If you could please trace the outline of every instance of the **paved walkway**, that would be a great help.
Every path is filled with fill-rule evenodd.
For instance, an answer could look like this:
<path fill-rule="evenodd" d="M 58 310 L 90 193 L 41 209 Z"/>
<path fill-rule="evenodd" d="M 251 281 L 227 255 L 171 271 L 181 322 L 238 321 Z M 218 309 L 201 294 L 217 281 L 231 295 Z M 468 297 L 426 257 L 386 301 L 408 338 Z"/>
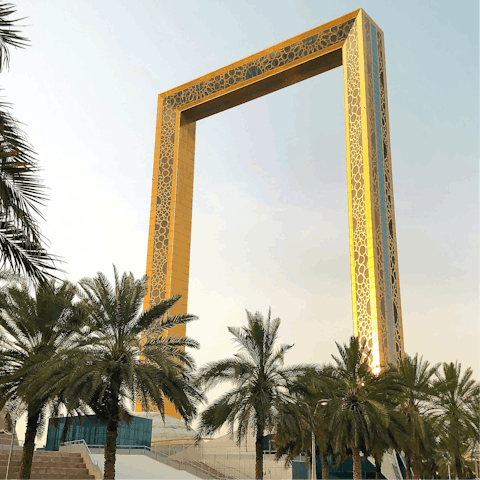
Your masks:
<path fill-rule="evenodd" d="M 197 479 L 199 478 L 185 471 L 175 469 L 144 455 L 116 455 L 115 474 L 116 479 L 135 479 L 139 480 L 156 479 L 173 479 L 178 480 Z M 104 467 L 104 456 L 101 454 L 92 454 L 92 460 L 97 462 L 103 473 Z"/>

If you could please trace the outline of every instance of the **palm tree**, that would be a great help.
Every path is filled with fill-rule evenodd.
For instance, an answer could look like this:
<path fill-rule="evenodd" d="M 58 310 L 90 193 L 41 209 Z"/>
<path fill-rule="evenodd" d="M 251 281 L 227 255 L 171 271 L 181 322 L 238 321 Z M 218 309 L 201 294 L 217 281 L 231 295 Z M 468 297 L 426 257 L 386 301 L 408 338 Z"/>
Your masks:
<path fill-rule="evenodd" d="M 11 268 L 17 273 L 26 275 L 35 281 L 43 281 L 53 276 L 50 271 L 55 270 L 54 263 L 56 257 L 47 253 L 43 245 L 43 240 L 36 217 L 42 218 L 39 208 L 46 200 L 45 190 L 38 176 L 39 168 L 33 149 L 26 139 L 19 125 L 9 112 L 10 104 L 0 101 L 0 268 Z M 22 36 L 17 28 L 18 19 L 11 19 L 10 15 L 15 14 L 15 9 L 11 4 L 3 3 L 0 6 L 0 72 L 9 66 L 9 47 L 22 48 L 28 45 L 28 40 Z"/>
<path fill-rule="evenodd" d="M 186 314 L 167 317 L 166 312 L 180 299 L 179 295 L 170 298 L 142 312 L 143 300 L 147 290 L 147 275 L 138 280 L 131 274 L 124 273 L 120 279 L 114 266 L 114 286 L 101 271 L 94 279 L 81 279 L 78 293 L 81 298 L 81 305 L 85 310 L 88 317 L 88 328 L 84 329 L 83 359 L 73 371 L 69 383 L 69 395 L 80 398 L 93 409 L 99 420 L 106 424 L 105 462 L 104 479 L 115 479 L 116 440 L 121 420 L 127 421 L 132 418 L 128 411 L 130 404 L 139 401 L 145 410 L 157 407 L 163 418 L 165 414 L 165 399 L 169 400 L 188 424 L 196 414 L 196 403 L 204 399 L 193 382 L 194 359 L 184 348 L 199 348 L 198 342 L 190 338 L 173 335 L 165 335 L 168 330 L 196 319 L 194 315 Z"/>
<path fill-rule="evenodd" d="M 419 358 L 417 353 L 413 358 L 406 354 L 398 363 L 397 367 L 402 380 L 402 392 L 399 399 L 398 412 L 404 420 L 404 424 L 406 428 L 406 434 L 399 442 L 402 449 L 405 455 L 408 479 L 412 478 L 411 472 L 414 465 L 420 463 L 425 454 L 431 439 L 426 434 L 425 423 L 431 414 L 430 404 L 428 401 L 432 391 L 431 386 L 432 378 L 438 368 L 438 364 L 431 367 L 428 361 L 423 361 L 423 357 Z"/>
<path fill-rule="evenodd" d="M 477 382 L 475 389 L 473 393 L 470 402 L 469 400 L 466 409 L 468 413 L 470 423 L 474 428 L 472 437 L 470 439 L 468 447 L 468 451 L 467 455 L 473 459 L 473 470 L 475 470 L 475 466 L 479 459 L 480 449 L 480 383 Z"/>
<path fill-rule="evenodd" d="M 365 345 L 360 345 L 358 339 L 352 336 L 348 345 L 336 344 L 340 354 L 339 358 L 332 356 L 336 363 L 333 373 L 332 389 L 334 393 L 332 398 L 327 407 L 330 420 L 330 427 L 334 433 L 335 446 L 337 450 L 346 447 L 352 451 L 353 465 L 353 478 L 362 478 L 360 452 L 368 453 L 378 439 L 388 442 L 387 430 L 390 420 L 390 412 L 395 404 L 395 399 L 400 392 L 398 380 L 389 370 L 377 376 L 373 374 L 368 362 L 369 352 Z"/>
<path fill-rule="evenodd" d="M 289 401 L 279 405 L 274 437 L 274 443 L 276 450 L 276 459 L 285 458 L 285 467 L 287 467 L 296 457 L 302 453 L 306 453 L 306 459 L 311 458 L 311 449 L 312 445 L 310 433 L 306 427 L 309 426 L 303 414 L 303 408 L 300 413 L 299 405 L 294 401 Z"/>
<path fill-rule="evenodd" d="M 335 451 L 330 440 L 331 432 L 327 431 L 328 425 L 324 418 L 324 411 L 315 412 L 317 404 L 310 402 L 299 402 L 295 400 L 281 406 L 278 413 L 274 439 L 276 450 L 276 456 L 277 460 L 284 456 L 286 466 L 302 453 L 306 453 L 306 467 L 311 473 L 313 463 L 319 453 L 322 460 L 322 470 L 321 479 L 329 479 L 329 469 L 328 458 L 332 457 L 337 464 L 344 460 L 343 455 Z M 315 447 L 315 456 L 312 452 Z"/>
<path fill-rule="evenodd" d="M 30 479 L 35 439 L 43 430 L 47 414 L 57 410 L 61 403 L 66 403 L 58 383 L 65 375 L 67 359 L 75 350 L 77 336 L 75 323 L 80 320 L 73 302 L 75 291 L 74 287 L 68 282 L 57 284 L 52 281 L 37 286 L 34 297 L 30 295 L 28 287 L 25 283 L 15 284 L 7 287 L 0 310 L 0 408 L 6 407 L 9 416 L 15 420 L 25 412 L 27 413 L 27 425 L 23 450 L 20 477 L 24 479 Z"/>
<path fill-rule="evenodd" d="M 439 467 L 439 463 L 443 457 L 443 454 L 439 440 L 438 433 L 435 423 L 435 419 L 429 415 L 424 418 L 425 439 L 420 445 L 418 456 L 415 456 L 412 465 L 414 476 L 413 478 L 447 478 L 447 475 L 443 476 L 438 476 Z"/>
<path fill-rule="evenodd" d="M 475 398 L 479 391 L 479 383 L 471 378 L 473 374 L 471 368 L 467 368 L 462 375 L 460 362 L 443 363 L 441 368 L 436 373 L 436 379 L 434 383 L 434 395 L 432 396 L 439 433 L 442 441 L 447 447 L 454 460 L 454 467 L 457 478 L 464 478 L 464 466 L 465 460 L 463 454 L 467 451 L 470 444 L 478 439 L 478 412 L 472 412 L 471 408 L 476 402 Z"/>
<path fill-rule="evenodd" d="M 333 448 L 332 439 L 333 435 L 329 428 L 326 412 L 332 393 L 329 388 L 331 381 L 332 366 L 328 365 L 318 368 L 313 368 L 300 375 L 290 389 L 290 397 L 289 402 L 281 406 L 277 419 L 276 430 L 277 458 L 286 455 L 286 463 L 290 462 L 303 451 L 307 453 L 306 459 L 310 459 L 310 468 L 311 470 L 318 449 L 322 459 L 322 479 L 329 479 L 329 471 L 328 456 L 338 460 L 342 457 Z"/>
<path fill-rule="evenodd" d="M 263 439 L 265 432 L 273 430 L 279 405 L 287 403 L 288 389 L 299 373 L 304 370 L 305 366 L 283 367 L 285 354 L 291 349 L 292 345 L 283 344 L 275 348 L 280 322 L 279 318 L 271 319 L 271 310 L 265 320 L 260 312 L 252 314 L 246 310 L 247 325 L 240 328 L 228 327 L 229 332 L 234 336 L 235 342 L 241 350 L 232 357 L 207 364 L 199 370 L 198 383 L 204 386 L 206 391 L 221 382 L 232 382 L 233 388 L 214 402 L 201 414 L 198 437 L 208 436 L 219 430 L 224 424 L 228 424 L 232 433 L 237 425 L 237 440 L 238 446 L 247 433 L 249 425 L 253 425 L 255 432 L 255 478 L 259 479 L 263 478 Z"/>

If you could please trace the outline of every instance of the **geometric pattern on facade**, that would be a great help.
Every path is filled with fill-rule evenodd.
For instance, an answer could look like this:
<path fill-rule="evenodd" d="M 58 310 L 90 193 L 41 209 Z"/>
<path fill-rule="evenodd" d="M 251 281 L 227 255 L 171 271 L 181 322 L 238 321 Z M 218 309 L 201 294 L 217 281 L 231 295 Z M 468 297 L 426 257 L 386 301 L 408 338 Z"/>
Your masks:
<path fill-rule="evenodd" d="M 151 306 L 174 294 L 182 294 L 182 299 L 172 308 L 171 313 L 186 313 L 187 308 L 195 139 L 195 122 L 199 120 L 337 67 L 343 65 L 344 81 L 350 251 L 354 334 L 366 341 L 372 352 L 372 364 L 375 368 L 398 361 L 403 355 L 403 340 L 394 210 L 383 31 L 360 9 L 160 95 L 158 102 L 152 195 L 147 262 L 147 271 L 150 281 L 144 307 Z M 174 333 L 185 334 L 185 328 L 178 327 Z"/>

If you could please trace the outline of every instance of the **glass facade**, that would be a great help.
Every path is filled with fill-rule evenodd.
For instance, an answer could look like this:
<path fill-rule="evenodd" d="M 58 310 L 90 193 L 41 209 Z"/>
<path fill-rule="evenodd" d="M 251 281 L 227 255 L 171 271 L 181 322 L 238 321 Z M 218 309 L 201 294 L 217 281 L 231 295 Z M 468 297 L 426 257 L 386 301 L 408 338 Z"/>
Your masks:
<path fill-rule="evenodd" d="M 329 479 L 349 479 L 353 478 L 353 464 L 352 457 L 348 457 L 343 463 L 336 467 L 335 466 L 331 458 L 328 459 L 329 469 Z M 294 460 L 292 463 L 292 480 L 309 479 L 311 474 L 310 467 L 309 465 L 308 471 L 304 461 L 300 461 Z M 374 465 L 369 460 L 364 457 L 361 457 L 361 461 L 362 479 L 372 479 L 376 478 L 376 473 Z M 322 479 L 322 462 L 321 458 L 316 458 L 316 467 L 317 479 Z M 381 478 L 385 479 L 386 477 L 382 474 Z"/>
<path fill-rule="evenodd" d="M 75 417 L 68 429 L 66 441 L 70 441 L 83 439 L 89 447 L 99 446 L 103 447 L 106 440 L 106 425 L 99 421 L 95 415 L 86 415 L 88 416 Z M 117 443 L 117 447 L 126 446 L 151 446 L 152 426 L 152 420 L 147 418 L 133 417 L 132 421 L 129 425 L 121 423 L 118 430 Z M 66 417 L 58 417 L 58 427 L 54 427 L 54 419 L 49 420 L 47 436 L 46 450 L 54 451 L 58 451 L 61 436 L 65 425 Z"/>

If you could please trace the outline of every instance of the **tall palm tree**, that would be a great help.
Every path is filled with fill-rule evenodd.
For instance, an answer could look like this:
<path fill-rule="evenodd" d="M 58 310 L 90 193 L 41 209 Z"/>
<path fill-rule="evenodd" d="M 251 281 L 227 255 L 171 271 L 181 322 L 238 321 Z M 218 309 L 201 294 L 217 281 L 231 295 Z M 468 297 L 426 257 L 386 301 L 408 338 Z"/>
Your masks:
<path fill-rule="evenodd" d="M 76 331 L 80 317 L 74 304 L 75 288 L 67 282 L 57 284 L 52 281 L 38 285 L 33 297 L 25 283 L 15 284 L 7 287 L 0 310 L 0 408 L 5 407 L 10 417 L 15 419 L 27 412 L 27 425 L 23 450 L 20 477 L 24 479 L 30 479 L 35 439 L 43 430 L 49 410 L 58 410 L 59 403 L 67 403 L 61 393 L 59 383 L 65 375 L 68 358 L 75 350 L 77 339 Z"/>
<path fill-rule="evenodd" d="M 471 398 L 467 405 L 467 410 L 470 423 L 473 427 L 473 434 L 470 439 L 469 444 L 468 452 L 467 454 L 470 458 L 474 459 L 473 468 L 475 471 L 475 462 L 479 462 L 480 446 L 480 383 L 477 382 L 476 386 Z"/>
<path fill-rule="evenodd" d="M 312 446 L 311 437 L 311 433 L 309 430 L 310 425 L 303 414 L 305 410 L 300 410 L 299 404 L 294 401 L 289 401 L 279 405 L 274 437 L 274 443 L 276 451 L 276 459 L 285 458 L 285 467 L 287 467 L 296 457 L 302 453 L 306 453 L 306 466 L 311 465 L 311 450 Z"/>
<path fill-rule="evenodd" d="M 439 466 L 439 462 L 443 457 L 443 452 L 441 446 L 435 419 L 432 415 L 425 415 L 423 419 L 423 426 L 425 433 L 425 439 L 421 442 L 417 448 L 418 453 L 413 457 L 412 466 L 414 474 L 414 478 L 447 478 L 447 475 L 442 476 L 438 476 Z"/>
<path fill-rule="evenodd" d="M 247 311 L 247 325 L 240 328 L 232 327 L 228 328 L 240 350 L 233 357 L 209 363 L 200 369 L 198 376 L 198 383 L 204 386 L 206 391 L 221 382 L 229 382 L 233 384 L 233 388 L 214 402 L 201 414 L 198 437 L 211 435 L 227 423 L 232 434 L 237 426 L 237 443 L 240 445 L 242 439 L 247 433 L 249 425 L 253 426 L 255 433 L 255 478 L 259 479 L 263 478 L 263 439 L 265 432 L 273 430 L 280 403 L 287 403 L 289 388 L 299 373 L 304 370 L 305 366 L 283 367 L 285 354 L 291 349 L 292 345 L 283 344 L 277 347 L 278 330 L 281 322 L 279 318 L 271 319 L 270 309 L 265 320 L 260 312 L 253 314 Z"/>
<path fill-rule="evenodd" d="M 334 433 L 335 446 L 339 450 L 344 446 L 352 451 L 353 467 L 353 478 L 361 478 L 361 465 L 360 450 L 366 453 L 370 451 L 376 440 L 380 439 L 388 442 L 387 430 L 390 420 L 390 411 L 395 404 L 395 398 L 400 392 L 400 387 L 397 378 L 388 371 L 379 375 L 373 374 L 368 362 L 369 352 L 365 345 L 360 345 L 358 339 L 352 336 L 348 345 L 337 344 L 340 357 L 332 356 L 336 363 L 333 373 L 332 389 L 334 393 L 332 398 L 327 407 L 330 419 L 330 427 Z"/>
<path fill-rule="evenodd" d="M 329 427 L 326 407 L 332 396 L 330 388 L 332 368 L 330 364 L 319 368 L 313 368 L 298 377 L 289 392 L 290 396 L 289 402 L 281 406 L 277 418 L 275 439 L 277 446 L 277 458 L 286 455 L 286 463 L 290 462 L 302 452 L 306 453 L 306 459 L 309 459 L 311 469 L 318 450 L 322 460 L 322 479 L 329 479 L 329 470 L 328 457 L 332 457 L 338 461 L 342 456 L 334 450 L 332 442 L 333 435 Z"/>
<path fill-rule="evenodd" d="M 286 466 L 292 462 L 300 453 L 305 453 L 306 467 L 311 472 L 314 459 L 320 455 L 322 468 L 321 479 L 328 479 L 330 475 L 328 457 L 332 458 L 336 466 L 346 459 L 345 452 L 336 451 L 331 440 L 332 435 L 328 428 L 324 408 L 319 412 L 315 412 L 315 408 L 318 404 L 314 402 L 299 402 L 295 401 L 281 406 L 278 413 L 274 439 L 276 450 L 276 456 L 277 460 L 284 456 Z M 312 453 L 315 447 L 315 454 Z"/>
<path fill-rule="evenodd" d="M 423 361 L 423 357 L 419 357 L 417 353 L 413 358 L 406 354 L 398 363 L 397 367 L 402 380 L 402 392 L 399 399 L 398 412 L 403 419 L 407 434 L 400 441 L 400 445 L 405 455 L 408 479 L 412 478 L 412 468 L 423 459 L 431 439 L 427 435 L 425 424 L 431 414 L 431 410 L 429 400 L 432 390 L 431 385 L 433 376 L 437 370 L 439 365 L 430 366 L 429 361 Z"/>
<path fill-rule="evenodd" d="M 470 411 L 475 402 L 474 398 L 479 394 L 479 383 L 471 378 L 473 374 L 471 368 L 467 368 L 462 375 L 461 364 L 457 362 L 453 363 L 443 363 L 441 367 L 436 373 L 436 379 L 433 386 L 435 391 L 432 397 L 439 432 L 443 442 L 455 459 L 454 466 L 457 478 L 464 478 L 464 464 L 465 460 L 463 455 L 468 449 L 469 444 L 478 439 L 478 412 Z"/>
<path fill-rule="evenodd" d="M 43 240 L 36 217 L 42 218 L 39 208 L 46 201 L 45 189 L 38 175 L 39 169 L 34 150 L 28 142 L 17 121 L 9 112 L 10 105 L 0 100 L 0 268 L 11 268 L 17 273 L 26 275 L 35 281 L 42 281 L 51 277 L 56 257 L 47 253 L 43 245 Z M 13 5 L 2 2 L 0 6 L 0 72 L 9 67 L 9 47 L 22 48 L 28 45 L 28 40 L 20 34 L 17 25 L 18 20 L 9 17 L 16 12 Z"/>
<path fill-rule="evenodd" d="M 120 278 L 114 266 L 114 286 L 101 271 L 94 279 L 81 279 L 78 293 L 81 298 L 80 304 L 85 310 L 88 317 L 87 328 L 83 330 L 85 337 L 83 343 L 84 354 L 82 359 L 72 371 L 72 376 L 69 380 L 69 395 L 78 397 L 92 408 L 99 420 L 106 424 L 105 462 L 104 479 L 115 479 L 116 440 L 120 422 L 132 418 L 128 411 L 131 404 L 139 400 L 144 409 L 157 408 L 163 418 L 165 414 L 165 399 L 169 399 L 187 424 L 196 415 L 196 403 L 204 399 L 193 382 L 194 360 L 186 348 L 199 348 L 199 344 L 191 338 L 167 335 L 168 330 L 196 319 L 193 315 L 185 314 L 168 317 L 165 313 L 180 299 L 179 295 L 170 298 L 142 312 L 143 300 L 147 290 L 147 275 L 138 280 L 131 274 L 124 273 Z"/>

